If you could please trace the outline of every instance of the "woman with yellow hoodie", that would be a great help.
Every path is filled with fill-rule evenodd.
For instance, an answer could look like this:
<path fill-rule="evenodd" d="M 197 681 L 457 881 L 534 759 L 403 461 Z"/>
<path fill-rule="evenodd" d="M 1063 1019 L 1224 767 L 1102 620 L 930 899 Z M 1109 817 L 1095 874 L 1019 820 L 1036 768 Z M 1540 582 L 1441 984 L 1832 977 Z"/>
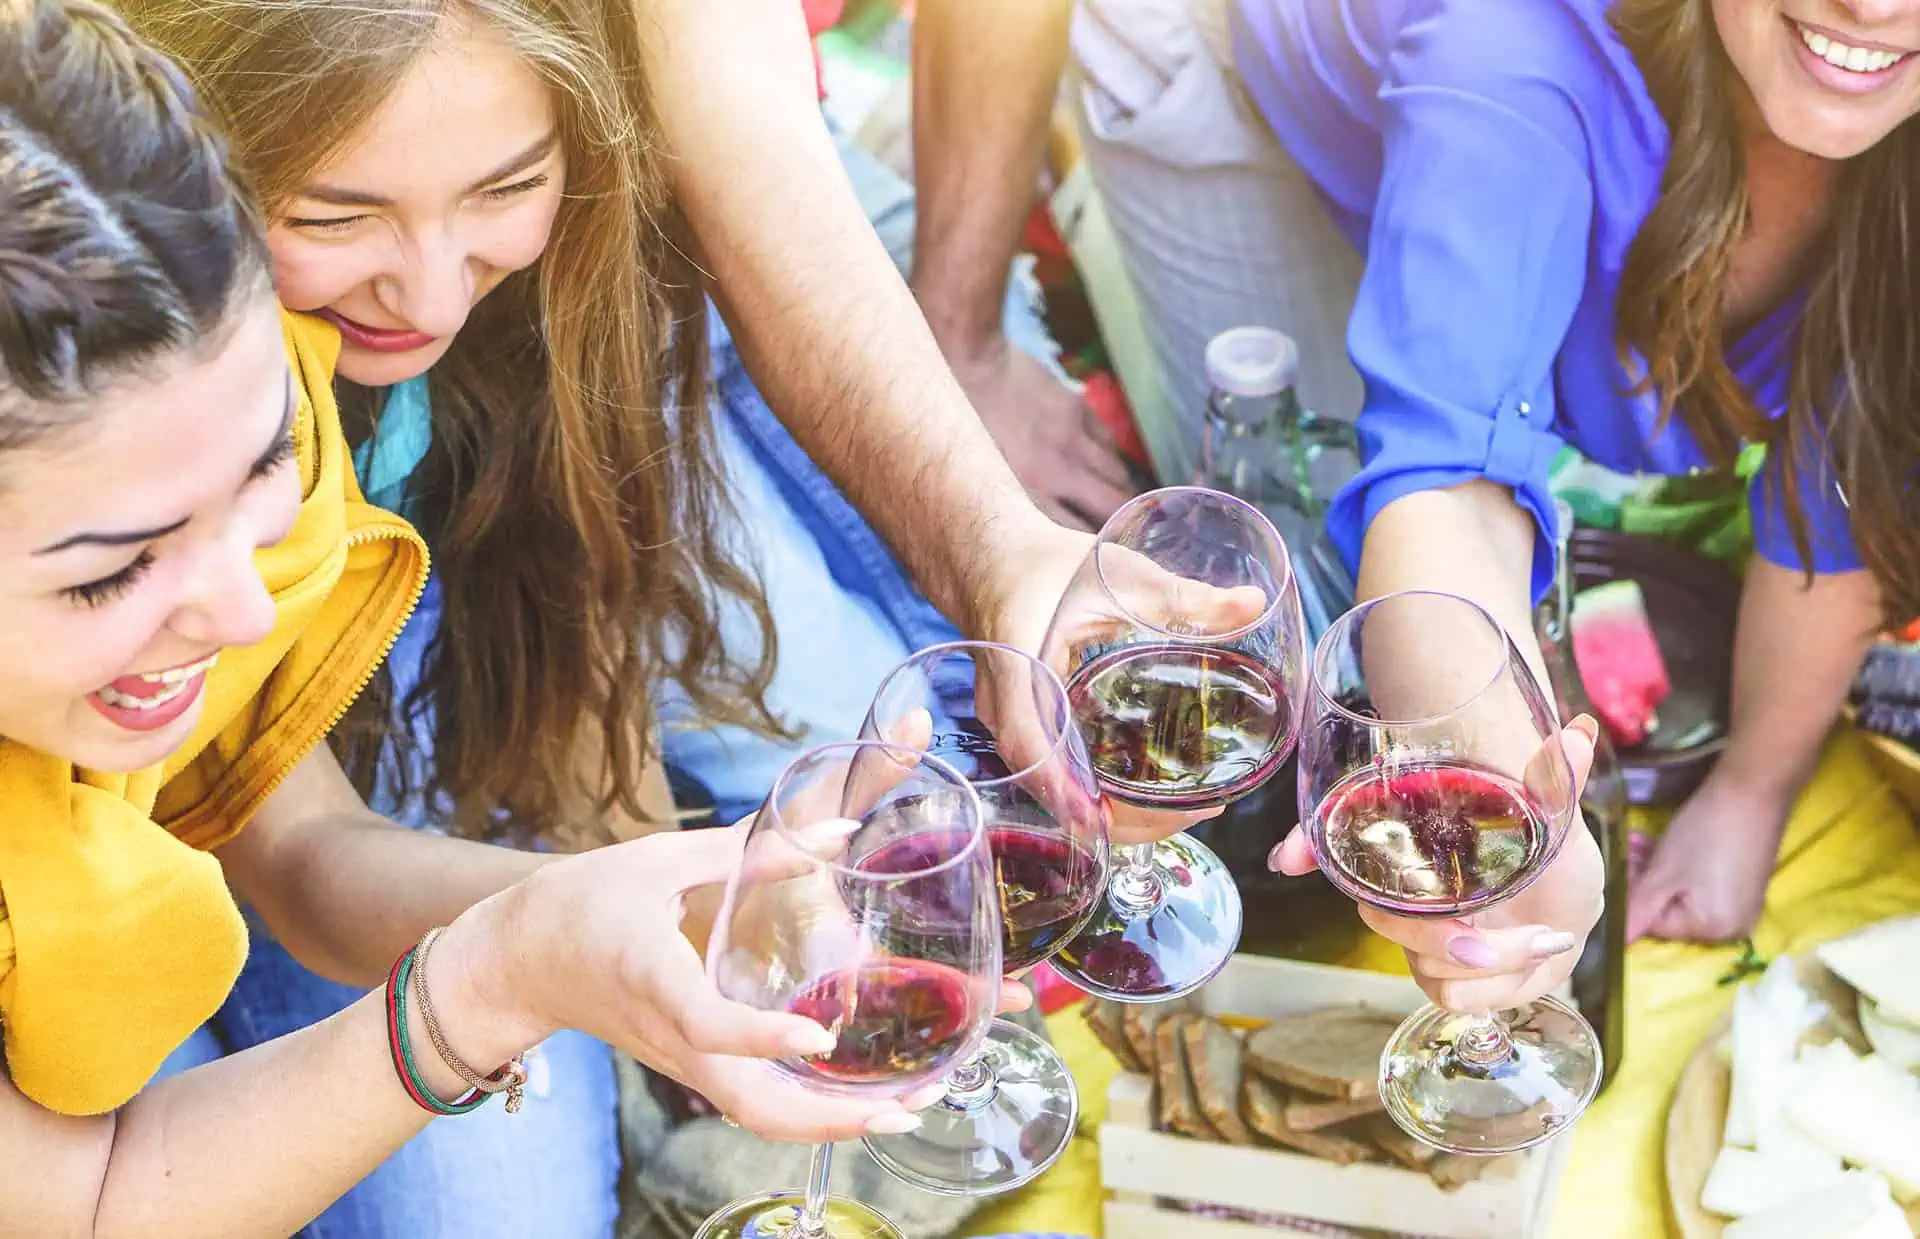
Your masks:
<path fill-rule="evenodd" d="M 259 225 L 180 74 L 93 0 L 0 0 L 0 683 L 0 1022 L 7 1064 L 0 1086 L 0 1237 L 285 1235 L 316 1214 L 438 1113 L 456 1112 L 523 1083 L 516 1057 L 559 1028 L 581 1028 L 682 1079 L 766 1134 L 802 1140 L 842 1137 L 910 1122 L 897 1105 L 835 1102 L 783 1090 L 751 1058 L 817 1050 L 826 1032 L 807 1020 L 740 1009 L 715 995 L 679 925 L 681 892 L 722 878 L 736 856 L 731 831 L 656 836 L 564 861 L 391 828 L 361 807 L 321 741 L 370 676 L 413 607 L 427 573 L 425 549 L 409 526 L 360 498 L 329 386 L 337 344 L 331 328 L 278 311 Z M 247 951 L 236 899 L 250 903 L 305 960 L 341 978 L 390 984 L 320 1025 L 149 1085 L 161 1062 L 221 1004 Z M 436 1018 L 446 1044 L 427 1046 L 417 1031 Z M 430 952 L 408 947 L 446 921 Z"/>

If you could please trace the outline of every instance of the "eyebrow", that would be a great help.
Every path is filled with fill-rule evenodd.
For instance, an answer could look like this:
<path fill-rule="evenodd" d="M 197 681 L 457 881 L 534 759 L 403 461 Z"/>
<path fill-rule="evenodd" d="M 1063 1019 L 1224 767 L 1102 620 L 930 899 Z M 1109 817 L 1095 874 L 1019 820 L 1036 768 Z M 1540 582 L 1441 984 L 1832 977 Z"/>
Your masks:
<path fill-rule="evenodd" d="M 463 196 L 479 192 L 507 178 L 527 170 L 549 156 L 559 144 L 558 131 L 550 131 L 488 173 L 474 181 L 463 190 Z M 391 198 L 358 190 L 322 184 L 306 186 L 300 193 L 300 197 L 341 207 L 388 207 L 394 205 Z"/>
<path fill-rule="evenodd" d="M 154 541 L 176 532 L 188 524 L 190 518 L 182 518 L 167 525 L 143 530 L 117 531 L 89 531 L 76 534 L 33 552 L 36 557 L 49 555 L 82 546 L 121 547 Z M 249 469 L 249 479 L 260 473 L 279 451 L 291 434 L 298 405 L 296 392 L 289 374 L 285 410 L 274 438 Z"/>

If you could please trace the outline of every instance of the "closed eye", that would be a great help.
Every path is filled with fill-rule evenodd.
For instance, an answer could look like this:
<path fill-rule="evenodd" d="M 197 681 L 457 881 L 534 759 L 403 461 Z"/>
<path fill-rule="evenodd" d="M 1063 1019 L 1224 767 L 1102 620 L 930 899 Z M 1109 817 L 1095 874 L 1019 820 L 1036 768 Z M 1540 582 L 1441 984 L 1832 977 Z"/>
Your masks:
<path fill-rule="evenodd" d="M 60 590 L 62 596 L 89 609 L 95 609 L 123 596 L 137 584 L 153 566 L 155 557 L 151 548 L 146 548 L 126 567 L 106 577 Z"/>
<path fill-rule="evenodd" d="M 546 173 L 540 173 L 517 182 L 484 190 L 481 196 L 489 201 L 502 201 L 544 187 L 550 179 Z"/>
<path fill-rule="evenodd" d="M 295 442 L 290 426 L 275 442 L 271 448 L 252 465 L 249 474 L 249 481 L 257 480 L 270 474 L 292 461 L 295 455 Z"/>
<path fill-rule="evenodd" d="M 344 232 L 354 224 L 372 217 L 363 214 L 345 217 L 319 218 L 287 217 L 281 221 L 287 227 L 311 232 L 332 233 Z"/>

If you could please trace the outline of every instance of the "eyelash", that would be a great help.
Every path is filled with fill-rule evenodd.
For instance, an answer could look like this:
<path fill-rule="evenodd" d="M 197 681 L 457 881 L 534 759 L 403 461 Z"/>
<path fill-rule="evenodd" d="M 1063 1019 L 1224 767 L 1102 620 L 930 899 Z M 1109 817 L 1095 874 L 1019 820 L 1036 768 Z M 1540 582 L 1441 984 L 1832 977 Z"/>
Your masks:
<path fill-rule="evenodd" d="M 370 217 L 363 214 L 348 217 L 328 218 L 307 218 L 289 217 L 283 221 L 287 227 L 311 232 L 334 233 L 344 231 L 348 226 Z M 542 173 L 515 183 L 482 191 L 481 196 L 489 202 L 500 202 L 543 187 L 549 182 L 548 174 Z"/>
<path fill-rule="evenodd" d="M 61 590 L 62 597 L 89 609 L 96 609 L 125 595 L 142 579 L 155 563 L 154 551 L 150 547 L 141 551 L 134 561 L 110 576 Z M 291 462 L 295 455 L 295 441 L 290 433 L 278 441 L 268 455 L 258 461 L 250 474 L 250 481 L 262 478 Z"/>
<path fill-rule="evenodd" d="M 94 609 L 123 596 L 143 578 L 156 561 L 150 548 L 142 551 L 134 561 L 116 573 L 95 581 L 63 589 L 62 595 L 72 601 L 89 609 Z"/>

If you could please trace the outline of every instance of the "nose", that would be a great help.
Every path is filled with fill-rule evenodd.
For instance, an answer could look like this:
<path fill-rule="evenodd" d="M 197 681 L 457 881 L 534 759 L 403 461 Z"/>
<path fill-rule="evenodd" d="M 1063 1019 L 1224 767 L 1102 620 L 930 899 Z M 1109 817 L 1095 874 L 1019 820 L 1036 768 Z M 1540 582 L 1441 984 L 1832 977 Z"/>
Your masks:
<path fill-rule="evenodd" d="M 1865 33 L 1875 28 L 1887 25 L 1904 18 L 1911 20 L 1920 14 L 1920 5 L 1914 0 L 1835 0 L 1837 6 Z"/>
<path fill-rule="evenodd" d="M 441 229 L 417 238 L 404 255 L 402 267 L 379 280 L 378 292 L 382 301 L 411 328 L 440 338 L 454 335 L 463 327 L 472 307 L 474 286 L 471 258 L 453 230 Z"/>
<path fill-rule="evenodd" d="M 264 640 L 274 628 L 277 617 L 274 600 L 254 562 L 253 547 L 248 539 L 236 535 L 209 549 L 208 556 L 171 623 L 174 630 L 186 640 L 207 648 L 246 647 Z"/>

